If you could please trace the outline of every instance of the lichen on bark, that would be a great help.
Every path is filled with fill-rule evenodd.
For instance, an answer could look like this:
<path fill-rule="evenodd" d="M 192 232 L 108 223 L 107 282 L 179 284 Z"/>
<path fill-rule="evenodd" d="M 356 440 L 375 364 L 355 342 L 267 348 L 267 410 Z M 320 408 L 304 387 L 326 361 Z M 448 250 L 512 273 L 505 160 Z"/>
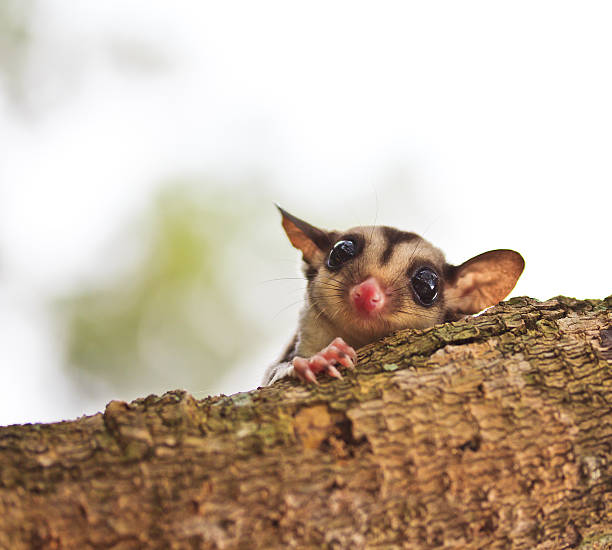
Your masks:
<path fill-rule="evenodd" d="M 512 299 L 478 316 L 420 331 L 403 331 L 360 350 L 358 368 L 340 380 L 322 379 L 320 386 L 305 386 L 289 379 L 248 393 L 197 400 L 181 390 L 128 403 L 110 402 L 103 413 L 69 422 L 0 428 L 0 548 L 428 548 L 612 548 L 612 298 L 581 301 L 560 297 L 543 302 L 525 298 Z"/>

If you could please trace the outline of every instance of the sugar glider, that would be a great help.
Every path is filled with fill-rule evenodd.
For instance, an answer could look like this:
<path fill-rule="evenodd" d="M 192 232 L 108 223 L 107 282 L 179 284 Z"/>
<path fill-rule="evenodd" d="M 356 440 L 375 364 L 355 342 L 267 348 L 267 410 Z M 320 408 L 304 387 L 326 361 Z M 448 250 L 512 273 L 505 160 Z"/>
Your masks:
<path fill-rule="evenodd" d="M 313 226 L 278 207 L 282 217 L 282 225 L 292 245 L 302 252 L 303 270 L 307 283 L 305 303 L 300 315 L 296 334 L 278 361 L 267 369 L 263 384 L 268 385 L 286 376 L 296 377 L 305 382 L 317 383 L 317 375 L 323 373 L 341 379 L 338 367 L 353 368 L 356 357 L 355 349 L 379 339 L 397 330 L 408 328 L 421 329 L 476 313 L 503 300 L 514 287 L 524 268 L 524 260 L 520 254 L 511 250 L 495 250 L 483 253 L 457 266 L 448 264 L 442 252 L 417 234 L 385 226 L 361 226 L 342 231 L 327 231 Z"/>

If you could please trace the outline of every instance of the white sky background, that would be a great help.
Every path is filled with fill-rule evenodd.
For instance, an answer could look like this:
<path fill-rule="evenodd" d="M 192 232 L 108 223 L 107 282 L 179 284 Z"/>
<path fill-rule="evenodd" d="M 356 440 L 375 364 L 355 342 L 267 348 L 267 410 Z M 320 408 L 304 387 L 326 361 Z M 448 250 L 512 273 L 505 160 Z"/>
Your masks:
<path fill-rule="evenodd" d="M 192 172 L 230 181 L 258 174 L 277 192 L 280 203 L 299 216 L 328 227 L 377 222 L 423 233 L 455 263 L 492 248 L 515 248 L 526 258 L 526 270 L 513 295 L 526 294 L 544 299 L 557 294 L 601 298 L 612 293 L 609 216 L 612 193 L 612 8 L 608 2 L 276 2 L 76 2 L 47 0 L 39 5 L 29 80 L 30 111 L 24 115 L 0 98 L 0 424 L 68 418 L 102 409 L 106 401 L 85 401 L 61 370 L 60 346 L 45 314 L 47 299 L 70 289 L 100 265 L 100 252 L 121 225 L 144 206 L 163 177 Z M 230 393 L 256 386 L 266 365 L 287 338 L 298 310 L 277 313 L 297 298 L 275 288 L 261 320 L 275 324 L 281 333 L 254 354 L 262 369 L 228 376 L 215 390 Z M 298 259 L 279 234 L 277 264 L 264 266 L 267 273 L 292 276 Z M 275 210 L 267 202 L 260 207 L 270 211 L 270 224 L 281 230 Z M 260 269 L 246 292 L 260 292 Z M 418 204 L 406 204 L 408 196 L 418 196 Z"/>

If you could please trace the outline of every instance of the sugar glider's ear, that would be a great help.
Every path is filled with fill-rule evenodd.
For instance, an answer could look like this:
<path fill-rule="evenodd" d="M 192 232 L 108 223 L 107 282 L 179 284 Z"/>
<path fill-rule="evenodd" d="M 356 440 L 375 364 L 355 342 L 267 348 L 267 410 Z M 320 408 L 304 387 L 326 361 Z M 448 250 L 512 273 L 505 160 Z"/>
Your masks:
<path fill-rule="evenodd" d="M 285 211 L 278 204 L 276 205 L 282 216 L 282 225 L 292 245 L 302 252 L 304 261 L 308 263 L 312 263 L 316 256 L 331 247 L 332 243 L 330 233 L 315 227 Z"/>
<path fill-rule="evenodd" d="M 524 268 L 524 260 L 520 254 L 511 250 L 493 250 L 479 255 L 465 262 L 459 266 L 451 266 L 447 269 L 445 289 L 445 302 L 449 310 L 457 316 L 476 313 L 499 302 L 505 298 L 515 286 Z"/>

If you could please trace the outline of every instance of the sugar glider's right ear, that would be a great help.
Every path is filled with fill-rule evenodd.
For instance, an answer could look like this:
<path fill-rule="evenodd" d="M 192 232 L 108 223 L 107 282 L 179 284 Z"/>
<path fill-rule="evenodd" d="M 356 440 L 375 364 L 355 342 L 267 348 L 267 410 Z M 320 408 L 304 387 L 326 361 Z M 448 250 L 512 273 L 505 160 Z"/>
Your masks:
<path fill-rule="evenodd" d="M 331 237 L 329 233 L 313 226 L 287 212 L 277 204 L 276 205 L 282 216 L 282 225 L 292 245 L 302 252 L 304 261 L 308 263 L 312 263 L 316 256 L 332 246 Z"/>
<path fill-rule="evenodd" d="M 449 306 L 449 311 L 454 311 L 456 318 L 468 314 L 474 314 L 503 300 L 513 289 L 523 271 L 525 263 L 521 255 L 516 251 L 503 249 L 486 252 L 468 260 L 459 266 L 448 266 L 448 279 L 445 291 L 446 300 Z"/>

